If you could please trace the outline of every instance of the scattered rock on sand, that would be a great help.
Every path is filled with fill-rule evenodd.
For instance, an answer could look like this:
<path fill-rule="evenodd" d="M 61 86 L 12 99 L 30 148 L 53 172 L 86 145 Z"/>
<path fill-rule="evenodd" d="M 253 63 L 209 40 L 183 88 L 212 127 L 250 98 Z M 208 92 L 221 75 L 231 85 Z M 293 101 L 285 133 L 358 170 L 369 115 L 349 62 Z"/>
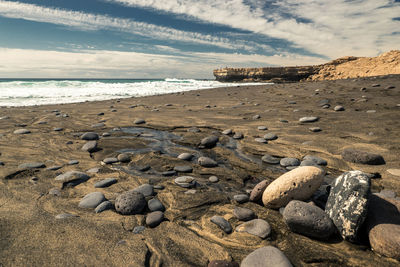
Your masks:
<path fill-rule="evenodd" d="M 333 234 L 335 230 L 335 226 L 332 221 L 326 213 L 320 208 L 314 205 L 304 202 L 296 200 L 292 200 L 285 208 L 283 212 L 283 218 L 285 222 L 292 231 L 312 238 L 321 239 L 327 239 Z"/>
<path fill-rule="evenodd" d="M 242 221 L 248 221 L 255 218 L 255 212 L 247 208 L 239 207 L 235 207 L 233 211 L 234 216 L 239 220 Z"/>
<path fill-rule="evenodd" d="M 63 183 L 63 186 L 68 184 L 69 183 L 76 185 L 80 183 L 85 182 L 91 177 L 85 173 L 77 171 L 69 171 L 65 173 L 59 175 L 54 179 L 57 181 Z"/>
<path fill-rule="evenodd" d="M 357 235 L 367 215 L 368 205 L 368 200 L 370 193 L 370 188 L 371 184 L 370 179 L 366 174 L 360 171 L 350 171 L 344 173 L 335 179 L 331 188 L 325 210 L 338 229 L 343 238 L 352 242 L 357 241 Z"/>
<path fill-rule="evenodd" d="M 264 135 L 263 138 L 269 141 L 270 140 L 274 140 L 278 139 L 278 136 L 276 134 L 272 133 L 268 133 Z"/>
<path fill-rule="evenodd" d="M 221 133 L 225 135 L 231 135 L 233 133 L 232 129 L 227 129 L 221 132 Z"/>
<path fill-rule="evenodd" d="M 142 193 L 133 191 L 131 190 L 132 191 L 127 191 L 117 196 L 116 200 L 115 201 L 115 208 L 118 213 L 125 215 L 132 215 L 141 213 L 147 204 L 145 198 Z"/>
<path fill-rule="evenodd" d="M 231 262 L 223 260 L 212 260 L 212 262 L 211 260 L 207 266 L 208 267 L 239 267 L 239 264 L 235 262 Z"/>
<path fill-rule="evenodd" d="M 71 160 L 66 164 L 69 165 L 75 165 L 79 164 L 79 161 L 77 160 Z"/>
<path fill-rule="evenodd" d="M 257 128 L 258 130 L 263 131 L 264 131 L 269 129 L 265 126 L 258 126 Z"/>
<path fill-rule="evenodd" d="M 268 222 L 264 220 L 260 219 L 253 219 L 238 226 L 236 229 L 237 232 L 245 232 L 254 235 L 258 236 L 263 239 L 267 238 L 271 233 L 271 228 Z"/>
<path fill-rule="evenodd" d="M 18 168 L 20 170 L 24 170 L 40 168 L 44 168 L 46 167 L 44 163 L 38 162 L 33 162 L 31 163 L 24 163 L 19 165 Z"/>
<path fill-rule="evenodd" d="M 221 216 L 218 216 L 216 215 L 210 218 L 211 222 L 212 222 L 220 227 L 225 233 L 230 234 L 232 231 L 232 227 L 230 223 L 225 219 Z"/>
<path fill-rule="evenodd" d="M 255 138 L 254 140 L 255 142 L 267 144 L 268 142 L 266 139 L 262 138 Z"/>
<path fill-rule="evenodd" d="M 179 159 L 189 161 L 193 158 L 193 155 L 189 153 L 184 152 L 186 153 L 181 153 L 178 157 Z"/>
<path fill-rule="evenodd" d="M 13 132 L 15 134 L 29 134 L 32 132 L 30 130 L 24 129 L 18 129 Z"/>
<path fill-rule="evenodd" d="M 327 161 L 319 157 L 310 155 L 307 155 L 303 157 L 303 160 L 309 160 L 314 162 L 318 165 L 325 166 L 327 165 Z"/>
<path fill-rule="evenodd" d="M 179 177 L 178 177 L 174 180 L 175 184 L 176 184 L 184 188 L 190 188 L 195 186 L 196 185 L 196 181 L 193 177 L 189 176 L 181 176 Z"/>
<path fill-rule="evenodd" d="M 260 159 L 264 162 L 270 164 L 278 164 L 280 163 L 280 159 L 275 157 L 268 154 L 266 154 Z"/>
<path fill-rule="evenodd" d="M 94 209 L 95 208 L 101 203 L 106 200 L 104 194 L 100 192 L 93 192 L 88 194 L 80 201 L 79 206 L 81 208 L 90 208 Z"/>
<path fill-rule="evenodd" d="M 284 167 L 297 166 L 301 165 L 300 164 L 300 161 L 296 158 L 282 158 L 280 161 L 280 165 Z"/>
<path fill-rule="evenodd" d="M 198 158 L 198 164 L 202 166 L 203 167 L 210 168 L 218 166 L 217 162 L 216 162 L 212 159 L 208 157 L 203 157 L 205 156 Z"/>
<path fill-rule="evenodd" d="M 234 195 L 234 200 L 240 204 L 245 203 L 249 201 L 249 196 L 246 194 L 237 194 L 239 195 Z"/>
<path fill-rule="evenodd" d="M 97 149 L 97 141 L 93 140 L 94 141 L 89 141 L 84 145 L 83 145 L 81 149 L 82 151 L 86 151 L 90 153 L 95 152 Z"/>
<path fill-rule="evenodd" d="M 176 172 L 188 173 L 190 173 L 194 170 L 193 169 L 190 165 L 181 165 L 179 166 L 175 166 L 174 169 Z"/>
<path fill-rule="evenodd" d="M 356 163 L 372 165 L 380 165 L 385 164 L 385 160 L 384 159 L 381 155 L 363 151 L 358 150 L 350 148 L 343 150 L 342 154 L 341 155 L 344 160 L 349 162 Z"/>
<path fill-rule="evenodd" d="M 165 207 L 164 206 L 157 198 L 153 198 L 148 201 L 148 207 L 150 211 L 163 211 L 161 212 L 165 211 Z"/>
<path fill-rule="evenodd" d="M 249 200 L 253 202 L 255 202 L 259 201 L 262 197 L 263 193 L 265 189 L 269 184 L 269 182 L 268 180 L 264 180 L 257 184 L 253 189 L 250 194 Z"/>
<path fill-rule="evenodd" d="M 217 183 L 219 180 L 220 179 L 216 176 L 210 176 L 208 180 L 213 183 Z"/>
<path fill-rule="evenodd" d="M 87 141 L 93 140 L 97 140 L 99 139 L 99 135 L 97 133 L 93 132 L 88 132 L 84 133 L 81 137 L 82 140 L 89 140 Z"/>
<path fill-rule="evenodd" d="M 110 210 L 114 209 L 114 205 L 109 201 L 104 201 L 98 205 L 95 209 L 95 213 L 100 213 L 106 210 Z"/>
<path fill-rule="evenodd" d="M 232 138 L 237 140 L 241 139 L 245 138 L 244 137 L 243 133 L 238 132 L 234 134 Z"/>
<path fill-rule="evenodd" d="M 147 184 L 143 184 L 139 186 L 132 190 L 133 191 L 141 193 L 145 197 L 151 196 L 154 195 L 154 189 L 153 185 Z"/>
<path fill-rule="evenodd" d="M 244 258 L 240 265 L 242 267 L 292 267 L 292 265 L 285 255 L 280 250 L 275 247 L 271 246 L 266 246 L 257 249 L 248 255 Z"/>
<path fill-rule="evenodd" d="M 209 136 L 204 138 L 203 138 L 200 143 L 200 146 L 204 148 L 211 148 L 215 147 L 215 146 L 219 140 L 220 139 L 216 136 Z"/>
<path fill-rule="evenodd" d="M 323 130 L 319 127 L 311 127 L 308 129 L 312 132 L 319 132 Z"/>
<path fill-rule="evenodd" d="M 111 164 L 119 162 L 119 161 L 118 159 L 114 157 L 109 157 L 111 158 L 107 158 L 103 159 L 103 163 L 107 164 Z"/>
<path fill-rule="evenodd" d="M 344 106 L 338 105 L 334 107 L 334 111 L 343 111 L 346 109 L 343 107 Z"/>
<path fill-rule="evenodd" d="M 319 188 L 323 181 L 325 172 L 319 168 L 311 166 L 302 166 L 304 167 L 299 167 L 282 175 L 271 183 L 267 187 L 264 191 L 262 198 L 263 204 L 268 207 L 277 209 L 288 204 L 292 200 L 305 200 L 311 197 L 314 192 Z"/>
<path fill-rule="evenodd" d="M 315 122 L 319 120 L 319 117 L 310 116 L 308 117 L 303 117 L 299 119 L 299 122 L 304 123 L 310 123 Z"/>
<path fill-rule="evenodd" d="M 131 161 L 131 157 L 129 153 L 122 153 L 117 156 L 118 161 L 123 163 L 127 163 Z"/>
<path fill-rule="evenodd" d="M 116 183 L 117 183 L 117 179 L 113 178 L 107 178 L 95 183 L 94 186 L 96 188 L 103 188 L 108 187 Z"/>
<path fill-rule="evenodd" d="M 146 122 L 144 119 L 138 118 L 136 120 L 135 118 L 134 124 L 138 125 L 141 124 L 145 124 Z"/>
<path fill-rule="evenodd" d="M 153 211 L 155 212 L 148 213 L 146 217 L 146 225 L 147 225 L 152 228 L 157 226 L 163 221 L 164 217 L 164 213 L 160 211 Z"/>

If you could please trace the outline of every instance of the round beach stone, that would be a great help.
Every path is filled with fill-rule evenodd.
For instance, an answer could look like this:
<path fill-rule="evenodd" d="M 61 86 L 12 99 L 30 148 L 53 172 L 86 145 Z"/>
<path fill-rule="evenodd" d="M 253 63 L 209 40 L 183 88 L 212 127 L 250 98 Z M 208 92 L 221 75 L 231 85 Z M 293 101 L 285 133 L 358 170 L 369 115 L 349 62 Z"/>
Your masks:
<path fill-rule="evenodd" d="M 88 194 L 80 201 L 79 206 L 81 208 L 90 208 L 94 209 L 95 208 L 101 203 L 106 200 L 106 199 L 103 193 L 99 192 L 93 192 Z"/>
<path fill-rule="evenodd" d="M 210 136 L 203 138 L 201 141 L 200 145 L 205 148 L 211 148 L 215 147 L 216 144 L 219 140 L 220 139 L 216 136 Z"/>
<path fill-rule="evenodd" d="M 193 169 L 190 165 L 182 165 L 180 166 L 175 166 L 174 169 L 176 172 L 188 173 L 190 173 L 194 170 Z"/>
<path fill-rule="evenodd" d="M 328 199 L 326 204 L 325 211 L 333 221 L 343 238 L 353 243 L 359 239 L 357 235 L 367 215 L 368 207 L 368 200 L 370 193 L 371 181 L 368 175 L 360 171 L 350 171 L 344 173 L 335 179 L 333 182 Z"/>
<path fill-rule="evenodd" d="M 254 219 L 240 225 L 236 227 L 236 231 L 239 232 L 245 232 L 254 235 L 258 236 L 263 239 L 267 238 L 271 233 L 271 228 L 268 222 L 264 220 L 260 219 Z"/>
<path fill-rule="evenodd" d="M 132 215 L 141 213 L 147 204 L 145 198 L 142 193 L 134 191 L 130 190 L 132 191 L 127 191 L 117 196 L 116 200 L 115 201 L 115 208 L 118 213 L 125 215 Z"/>
<path fill-rule="evenodd" d="M 114 157 L 109 157 L 111 158 L 107 158 L 103 159 L 103 163 L 107 164 L 111 164 L 119 162 L 119 161 L 118 159 Z"/>
<path fill-rule="evenodd" d="M 225 135 L 231 135 L 233 133 L 232 129 L 227 129 L 221 132 L 221 133 Z"/>
<path fill-rule="evenodd" d="M 293 232 L 313 238 L 319 239 L 323 240 L 329 238 L 333 234 L 335 230 L 335 226 L 332 221 L 326 213 L 320 208 L 314 205 L 304 202 L 296 200 L 293 200 L 286 206 L 283 212 L 283 219 L 290 229 Z"/>
<path fill-rule="evenodd" d="M 303 117 L 299 119 L 299 122 L 304 123 L 310 123 L 315 122 L 319 120 L 319 117 L 311 116 L 307 116 L 309 117 Z"/>
<path fill-rule="evenodd" d="M 280 161 L 280 165 L 284 167 L 297 166 L 301 165 L 300 164 L 300 161 L 296 158 L 282 158 Z"/>
<path fill-rule="evenodd" d="M 221 216 L 220 216 L 214 215 L 216 216 L 211 217 L 210 221 L 219 226 L 225 233 L 230 234 L 232 231 L 232 227 L 230 223 L 225 219 Z"/>
<path fill-rule="evenodd" d="M 280 159 L 268 154 L 266 154 L 260 159 L 264 162 L 270 164 L 278 164 L 280 163 Z"/>
<path fill-rule="evenodd" d="M 108 187 L 116 183 L 117 183 L 117 179 L 115 178 L 107 178 L 95 183 L 94 186 L 96 188 L 103 188 Z"/>
<path fill-rule="evenodd" d="M 85 144 L 83 145 L 81 149 L 82 151 L 86 151 L 90 153 L 95 152 L 97 149 L 97 141 L 93 140 L 94 141 L 89 141 Z"/>
<path fill-rule="evenodd" d="M 162 172 L 162 175 L 168 177 L 176 175 L 176 171 L 174 170 L 170 170 L 172 171 L 166 171 Z"/>
<path fill-rule="evenodd" d="M 234 216 L 239 220 L 242 221 L 248 221 L 255 218 L 255 213 L 251 209 L 240 207 L 235 207 L 233 211 Z"/>
<path fill-rule="evenodd" d="M 91 177 L 85 173 L 77 171 L 69 171 L 65 173 L 59 175 L 54 179 L 59 182 L 66 183 L 76 181 L 78 180 L 82 182 L 86 181 Z"/>
<path fill-rule="evenodd" d="M 349 148 L 344 150 L 343 151 L 341 155 L 344 160 L 349 162 L 356 163 L 372 165 L 380 165 L 385 164 L 385 160 L 384 159 L 381 155 L 359 150 Z"/>
<path fill-rule="evenodd" d="M 154 195 L 154 189 L 153 185 L 147 184 L 143 184 L 138 187 L 132 190 L 133 191 L 141 193 L 145 197 L 151 196 Z"/>
<path fill-rule="evenodd" d="M 147 225 L 152 228 L 157 226 L 163 221 L 164 217 L 164 213 L 160 211 L 153 211 L 155 212 L 148 213 L 146 217 L 146 225 Z"/>
<path fill-rule="evenodd" d="M 123 163 L 127 163 L 131 161 L 131 157 L 129 153 L 122 153 L 117 156 L 118 161 Z"/>
<path fill-rule="evenodd" d="M 137 118 L 136 120 L 135 118 L 134 124 L 138 124 L 137 125 L 141 124 L 145 124 L 147 122 L 145 120 L 141 118 Z"/>
<path fill-rule="evenodd" d="M 257 249 L 248 255 L 244 258 L 240 265 L 242 267 L 292 267 L 292 265 L 286 256 L 278 248 L 271 246 L 266 246 Z"/>
<path fill-rule="evenodd" d="M 253 189 L 250 194 L 249 200 L 253 202 L 255 202 L 259 201 L 262 197 L 264 191 L 269 184 L 269 182 L 268 180 L 264 180 L 257 184 Z"/>
<path fill-rule="evenodd" d="M 44 168 L 46 167 L 44 163 L 38 162 L 32 162 L 30 163 L 24 163 L 19 165 L 18 168 L 20 170 L 24 170 L 40 168 Z"/>
<path fill-rule="evenodd" d="M 265 126 L 258 126 L 257 128 L 258 130 L 263 131 L 264 131 L 269 129 Z"/>
<path fill-rule="evenodd" d="M 278 136 L 276 134 L 272 133 L 268 133 L 264 135 L 263 138 L 269 141 L 270 140 L 274 140 L 278 139 Z"/>
<path fill-rule="evenodd" d="M 82 141 L 83 140 L 97 140 L 99 139 L 99 135 L 97 133 L 93 132 L 87 132 L 85 133 L 81 136 Z"/>
<path fill-rule="evenodd" d="M 302 166 L 286 173 L 279 177 L 270 184 L 267 187 L 263 192 L 262 199 L 263 204 L 267 207 L 279 209 L 279 208 L 288 204 L 292 200 L 304 200 L 309 199 L 312 195 L 322 184 L 325 173 L 324 171 L 317 167 L 311 166 Z"/>
<path fill-rule="evenodd" d="M 111 210 L 115 207 L 114 206 L 110 201 L 104 201 L 98 205 L 95 209 L 95 213 L 100 213 L 106 210 Z"/>
<path fill-rule="evenodd" d="M 220 179 L 216 176 L 210 176 L 208 180 L 213 183 L 217 183 L 219 180 Z"/>
<path fill-rule="evenodd" d="M 174 180 L 175 184 L 176 184 L 182 187 L 186 188 L 190 188 L 195 186 L 196 184 L 196 179 L 190 176 L 179 176 L 181 177 L 178 177 Z"/>
<path fill-rule="evenodd" d="M 157 198 L 153 198 L 148 201 L 148 207 L 150 211 L 163 211 L 161 212 L 165 211 L 165 207 L 164 206 Z"/>
<path fill-rule="evenodd" d="M 254 140 L 255 142 L 267 144 L 268 142 L 266 139 L 262 138 L 255 138 Z"/>
<path fill-rule="evenodd" d="M 13 132 L 15 134 L 29 134 L 32 132 L 30 130 L 24 129 L 18 129 Z"/>
<path fill-rule="evenodd" d="M 210 168 L 218 166 L 217 162 L 212 159 L 211 158 L 202 156 L 203 157 L 198 158 L 198 164 L 202 166 L 203 167 Z"/>
<path fill-rule="evenodd" d="M 343 111 L 346 109 L 343 107 L 344 106 L 338 105 L 334 107 L 334 111 Z"/>
<path fill-rule="evenodd" d="M 246 194 L 237 194 L 239 195 L 235 195 L 233 196 L 234 200 L 240 204 L 245 203 L 249 201 L 249 196 Z"/>
<path fill-rule="evenodd" d="M 327 161 L 319 157 L 310 155 L 305 155 L 307 156 L 303 157 L 303 160 L 309 160 L 314 162 L 318 165 L 326 166 L 327 165 Z"/>
<path fill-rule="evenodd" d="M 178 157 L 179 159 L 189 161 L 193 158 L 193 155 L 189 153 L 184 152 L 186 153 L 181 153 Z"/>

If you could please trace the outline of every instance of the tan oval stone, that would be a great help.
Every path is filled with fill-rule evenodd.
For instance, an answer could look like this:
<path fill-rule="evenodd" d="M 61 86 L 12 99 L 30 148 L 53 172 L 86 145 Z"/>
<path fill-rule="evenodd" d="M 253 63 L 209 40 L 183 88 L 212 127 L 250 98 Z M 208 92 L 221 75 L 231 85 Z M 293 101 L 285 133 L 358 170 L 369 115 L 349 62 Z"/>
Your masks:
<path fill-rule="evenodd" d="M 271 183 L 264 191 L 262 198 L 263 204 L 267 207 L 277 209 L 288 204 L 292 200 L 305 200 L 311 197 L 314 192 L 319 188 L 322 183 L 325 172 L 320 168 L 312 166 L 302 166 L 304 167 L 299 167 L 282 175 Z"/>
<path fill-rule="evenodd" d="M 387 172 L 395 176 L 400 176 L 400 169 L 388 169 Z"/>

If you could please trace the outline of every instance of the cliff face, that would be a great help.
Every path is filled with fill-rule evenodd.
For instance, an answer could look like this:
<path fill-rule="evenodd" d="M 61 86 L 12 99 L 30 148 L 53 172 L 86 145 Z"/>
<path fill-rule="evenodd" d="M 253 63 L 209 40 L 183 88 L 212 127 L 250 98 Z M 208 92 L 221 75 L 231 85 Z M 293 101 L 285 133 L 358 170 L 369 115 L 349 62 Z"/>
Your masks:
<path fill-rule="evenodd" d="M 217 81 L 225 82 L 240 81 L 258 81 L 273 82 L 277 83 L 282 82 L 295 82 L 305 80 L 328 80 L 354 78 L 393 74 L 400 74 L 400 50 L 395 50 L 383 54 L 377 57 L 354 57 L 350 56 L 337 59 L 322 65 L 283 67 L 248 68 L 225 68 L 214 70 L 214 75 Z"/>

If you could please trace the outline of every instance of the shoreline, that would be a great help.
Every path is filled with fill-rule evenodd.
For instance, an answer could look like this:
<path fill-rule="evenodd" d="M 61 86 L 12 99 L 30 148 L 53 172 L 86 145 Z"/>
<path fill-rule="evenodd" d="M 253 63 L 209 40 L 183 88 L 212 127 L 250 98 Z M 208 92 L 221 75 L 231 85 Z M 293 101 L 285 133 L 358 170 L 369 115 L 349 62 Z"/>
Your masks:
<path fill-rule="evenodd" d="M 121 266 L 130 264 L 141 266 L 150 259 L 154 264 L 163 262 L 165 266 L 205 266 L 208 261 L 219 259 L 240 261 L 256 248 L 267 245 L 274 245 L 283 251 L 295 266 L 309 266 L 316 261 L 334 266 L 364 266 L 376 264 L 384 267 L 399 263 L 395 260 L 378 256 L 364 244 L 355 245 L 345 241 L 322 242 L 289 232 L 278 211 L 267 209 L 258 204 L 250 202 L 240 205 L 254 210 L 258 217 L 267 220 L 271 225 L 273 233 L 272 238 L 264 239 L 236 232 L 227 235 L 208 221 L 216 214 L 226 217 L 235 227 L 240 224 L 231 213 L 237 204 L 231 196 L 250 189 L 257 183 L 265 179 L 274 180 L 283 173 L 282 168 L 245 160 L 237 156 L 239 152 L 259 160 L 263 154 L 301 159 L 309 153 L 327 160 L 327 180 L 332 180 L 344 171 L 358 169 L 368 173 L 379 173 L 381 177 L 372 179 L 372 191 L 391 190 L 400 195 L 400 178 L 386 170 L 399 168 L 400 142 L 398 135 L 400 128 L 399 119 L 400 75 L 344 80 L 244 86 L 223 87 L 149 96 L 74 103 L 0 108 L 0 161 L 4 163 L 0 168 L 0 235 L 5 237 L 0 244 L 0 263 L 5 265 L 29 263 L 33 266 L 48 265 L 76 265 L 80 263 Z M 133 227 L 144 224 L 145 215 L 123 216 L 111 210 L 96 214 L 92 211 L 78 208 L 78 203 L 87 193 L 100 191 L 113 202 L 118 194 L 145 183 L 163 186 L 164 190 L 157 190 L 157 198 L 164 204 L 166 220 L 155 228 L 147 228 L 142 234 L 132 234 Z M 132 154 L 131 166 L 150 165 L 154 173 L 139 175 L 123 171 L 129 164 L 102 165 L 101 161 L 108 157 L 116 157 L 124 148 L 139 151 L 158 145 L 151 142 L 152 136 L 142 139 L 133 133 L 117 130 L 122 127 L 141 127 L 154 129 L 153 136 L 178 136 L 174 142 L 179 145 L 169 149 L 176 153 L 189 148 L 215 157 L 222 166 L 215 168 L 201 168 L 194 162 L 182 162 L 166 152 L 154 151 Z M 156 175 L 183 164 L 193 167 L 191 175 L 202 185 L 193 194 L 175 185 L 173 181 L 179 175 L 164 177 Z M 386 165 L 366 165 L 351 163 L 343 160 L 340 153 L 346 148 L 355 148 L 383 155 Z M 100 168 L 87 182 L 72 188 L 60 189 L 54 177 L 69 170 L 87 171 L 92 168 Z M 110 137 L 101 137 L 97 144 L 102 150 L 90 154 L 80 149 L 86 142 L 78 137 L 85 132 L 109 133 Z M 61 166 L 59 170 L 35 169 L 16 174 L 10 179 L 3 178 L 17 170 L 19 165 L 27 162 L 44 162 L 46 167 Z M 217 133 L 223 145 L 204 150 L 197 148 L 201 138 Z M 244 135 L 243 139 L 235 141 L 241 151 L 230 148 L 227 137 L 219 133 L 229 128 Z M 93 183 L 109 177 L 116 177 L 119 182 L 109 188 L 95 189 Z M 254 140 L 268 133 L 275 133 L 279 138 L 262 145 Z M 299 123 L 299 117 L 318 116 L 320 121 L 307 124 Z M 53 218 L 62 212 L 80 216 L 60 221 Z M 207 178 L 212 175 L 220 177 L 218 184 L 209 184 Z M 23 128 L 30 130 L 30 134 L 13 134 L 14 130 Z M 59 188 L 60 196 L 48 194 L 52 188 Z M 136 125 L 132 122 L 140 117 L 147 123 Z M 197 127 L 202 131 L 198 133 L 187 131 L 192 127 Z M 342 105 L 345 111 L 333 111 L 336 105 Z M 257 126 L 267 126 L 267 131 L 258 131 Z M 321 108 L 322 102 L 331 104 L 328 109 Z M 309 131 L 313 127 L 321 127 L 321 132 Z M 78 160 L 78 164 L 69 165 L 70 160 Z"/>

